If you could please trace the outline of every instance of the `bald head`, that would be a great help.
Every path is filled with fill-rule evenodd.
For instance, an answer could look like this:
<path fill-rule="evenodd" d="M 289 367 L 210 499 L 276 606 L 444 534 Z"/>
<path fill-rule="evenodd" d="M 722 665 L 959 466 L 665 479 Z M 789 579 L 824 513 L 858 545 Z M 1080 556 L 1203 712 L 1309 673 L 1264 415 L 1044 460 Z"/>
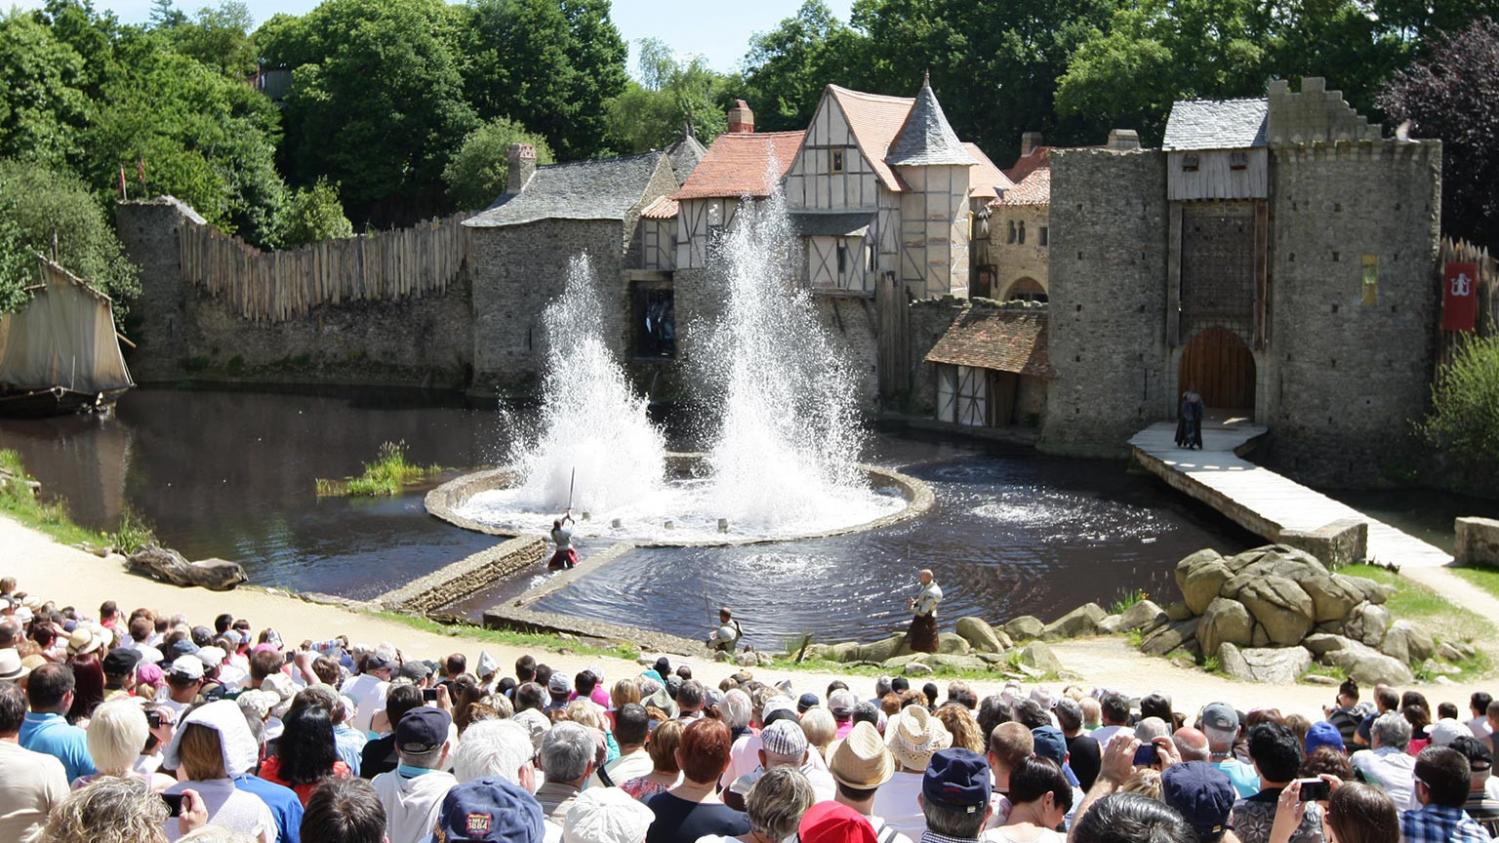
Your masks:
<path fill-rule="evenodd" d="M 931 569 L 921 569 L 918 574 L 918 578 L 924 585 L 929 583 L 935 578 Z"/>
<path fill-rule="evenodd" d="M 1183 761 L 1208 761 L 1211 757 L 1209 742 L 1205 734 L 1195 728 L 1183 727 L 1175 732 L 1171 737 Z"/>

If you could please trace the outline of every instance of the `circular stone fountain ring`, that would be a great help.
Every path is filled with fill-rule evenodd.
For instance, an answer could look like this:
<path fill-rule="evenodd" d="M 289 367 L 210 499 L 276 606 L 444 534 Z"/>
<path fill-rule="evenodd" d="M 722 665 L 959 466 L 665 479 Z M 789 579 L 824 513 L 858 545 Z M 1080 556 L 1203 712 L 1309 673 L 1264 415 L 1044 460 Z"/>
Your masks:
<path fill-rule="evenodd" d="M 575 533 L 576 538 L 612 539 L 646 547 L 718 547 L 812 539 L 878 529 L 919 516 L 931 508 L 935 499 L 929 486 L 921 480 L 892 469 L 862 464 L 857 467 L 866 477 L 875 497 L 890 501 L 877 516 L 846 523 L 821 525 L 813 529 L 791 529 L 775 532 L 735 533 L 736 524 L 728 523 L 726 531 L 710 532 L 700 527 L 695 530 L 672 523 L 670 516 L 634 517 L 616 527 L 609 515 L 596 515 L 579 525 Z M 555 513 L 513 513 L 497 512 L 482 505 L 486 495 L 511 489 L 522 480 L 515 468 L 503 467 L 464 474 L 428 492 L 423 503 L 430 514 L 461 528 L 490 535 L 510 537 L 529 534 L 545 534 Z M 704 473 L 706 455 L 698 453 L 671 453 L 667 455 L 668 470 L 675 482 L 688 483 Z"/>

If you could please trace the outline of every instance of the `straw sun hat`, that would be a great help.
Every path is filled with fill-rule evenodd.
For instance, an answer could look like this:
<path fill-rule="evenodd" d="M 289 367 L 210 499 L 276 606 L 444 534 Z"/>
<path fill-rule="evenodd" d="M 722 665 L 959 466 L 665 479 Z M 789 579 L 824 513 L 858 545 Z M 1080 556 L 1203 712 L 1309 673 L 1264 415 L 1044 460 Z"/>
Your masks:
<path fill-rule="evenodd" d="M 888 746 L 894 758 L 902 767 L 916 771 L 925 771 L 933 754 L 951 746 L 952 737 L 944 725 L 921 706 L 907 706 L 891 722 L 887 728 Z"/>
<path fill-rule="evenodd" d="M 893 777 L 895 766 L 894 759 L 875 727 L 866 722 L 858 722 L 850 731 L 844 739 L 833 746 L 829 756 L 829 769 L 832 776 L 838 783 L 855 790 L 872 790 L 888 782 Z"/>

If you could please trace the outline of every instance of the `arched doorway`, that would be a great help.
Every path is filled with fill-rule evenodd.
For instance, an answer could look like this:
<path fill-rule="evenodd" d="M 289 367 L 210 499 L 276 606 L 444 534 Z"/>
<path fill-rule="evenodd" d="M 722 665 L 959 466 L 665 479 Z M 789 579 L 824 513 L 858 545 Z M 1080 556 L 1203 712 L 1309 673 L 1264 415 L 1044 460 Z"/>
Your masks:
<path fill-rule="evenodd" d="M 1005 301 L 1011 301 L 1020 300 L 1036 302 L 1048 302 L 1048 295 L 1046 289 L 1035 279 L 1028 277 L 1022 277 L 1011 284 L 1005 295 Z"/>
<path fill-rule="evenodd" d="M 1202 396 L 1205 404 L 1209 409 L 1238 411 L 1252 417 L 1255 406 L 1256 367 L 1252 352 L 1244 341 L 1232 331 L 1219 327 L 1209 327 L 1196 334 L 1186 346 L 1180 359 L 1178 393 L 1195 388 Z"/>

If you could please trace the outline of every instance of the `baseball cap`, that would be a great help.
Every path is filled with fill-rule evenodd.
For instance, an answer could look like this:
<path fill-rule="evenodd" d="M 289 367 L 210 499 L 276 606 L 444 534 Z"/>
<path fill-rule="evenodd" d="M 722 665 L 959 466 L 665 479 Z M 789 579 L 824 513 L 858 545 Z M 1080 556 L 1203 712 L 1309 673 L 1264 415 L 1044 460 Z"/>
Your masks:
<path fill-rule="evenodd" d="M 922 792 L 927 801 L 953 808 L 964 808 L 970 813 L 981 810 L 988 804 L 991 794 L 991 772 L 983 756 L 965 748 L 948 748 L 934 753 L 923 775 Z"/>
<path fill-rule="evenodd" d="M 1448 746 L 1459 737 L 1471 737 L 1473 733 L 1466 725 L 1453 718 L 1443 718 L 1426 727 L 1426 734 L 1429 738 L 1432 746 L 1443 747 Z"/>
<path fill-rule="evenodd" d="M 1179 812 L 1197 832 L 1203 841 L 1217 840 L 1228 826 L 1228 820 L 1237 796 L 1233 785 L 1225 774 L 1206 761 L 1189 761 L 1169 766 L 1161 775 L 1162 797 L 1166 804 Z"/>
<path fill-rule="evenodd" d="M 175 679 L 185 679 L 191 681 L 202 679 L 204 672 L 203 662 L 194 655 L 184 655 L 174 660 L 171 664 L 168 673 L 169 677 Z"/>
<path fill-rule="evenodd" d="M 174 665 L 178 658 L 185 656 L 195 656 L 199 648 L 189 639 L 184 638 L 173 642 L 165 649 L 164 654 L 167 660 L 171 660 Z"/>
<path fill-rule="evenodd" d="M 877 838 L 870 821 L 847 806 L 836 802 L 829 801 L 813 805 L 803 816 L 798 827 L 796 837 L 803 843 L 876 843 Z"/>
<path fill-rule="evenodd" d="M 644 840 L 655 816 L 652 810 L 617 787 L 593 788 L 582 791 L 576 796 L 564 819 L 562 843 L 639 843 Z"/>
<path fill-rule="evenodd" d="M 1221 731 L 1237 730 L 1239 725 L 1239 718 L 1235 709 L 1224 703 L 1211 703 L 1202 710 L 1202 721 L 1206 727 Z"/>
<path fill-rule="evenodd" d="M 1064 764 L 1068 751 L 1065 737 L 1060 730 L 1053 726 L 1043 726 L 1032 729 L 1035 755 L 1055 761 L 1059 767 Z"/>
<path fill-rule="evenodd" d="M 433 838 L 440 843 L 541 843 L 545 835 L 543 810 L 539 802 L 526 790 L 499 777 L 486 777 L 452 787 L 442 801 Z M 415 710 L 402 718 L 400 726 L 404 726 L 417 711 L 439 711 L 431 708 Z"/>
<path fill-rule="evenodd" d="M 1334 725 L 1327 721 L 1318 721 L 1309 727 L 1305 740 L 1305 752 L 1309 754 L 1323 747 L 1331 747 L 1341 752 L 1345 749 L 1344 742 L 1340 730 Z"/>
<path fill-rule="evenodd" d="M 809 692 L 801 695 L 798 700 L 797 705 L 797 709 L 799 713 L 804 713 L 808 710 L 820 704 L 820 698 L 814 693 Z"/>
<path fill-rule="evenodd" d="M 843 689 L 838 689 L 830 694 L 828 700 L 828 707 L 835 717 L 846 717 L 851 715 L 858 702 L 850 691 Z"/>
<path fill-rule="evenodd" d="M 226 657 L 224 650 L 216 646 L 205 646 L 200 648 L 195 656 L 204 664 L 205 668 L 215 668 L 221 665 L 224 661 Z"/>
<path fill-rule="evenodd" d="M 783 758 L 800 759 L 807 750 L 808 742 L 805 732 L 797 722 L 788 719 L 777 721 L 764 729 L 761 734 L 762 746 L 767 754 Z"/>
<path fill-rule="evenodd" d="M 559 696 L 567 694 L 571 692 L 572 686 L 570 678 L 564 672 L 558 671 L 552 674 L 548 683 L 548 690 L 551 695 L 555 696 Z"/>
<path fill-rule="evenodd" d="M 401 718 L 394 731 L 397 749 L 401 752 L 416 755 L 428 753 L 438 748 L 448 739 L 452 718 L 443 710 L 429 706 L 421 706 L 407 712 Z"/>
<path fill-rule="evenodd" d="M 106 675 L 119 676 L 124 676 L 133 672 L 140 661 L 141 657 L 139 653 L 132 649 L 118 648 L 108 652 L 102 660 L 102 669 Z"/>

